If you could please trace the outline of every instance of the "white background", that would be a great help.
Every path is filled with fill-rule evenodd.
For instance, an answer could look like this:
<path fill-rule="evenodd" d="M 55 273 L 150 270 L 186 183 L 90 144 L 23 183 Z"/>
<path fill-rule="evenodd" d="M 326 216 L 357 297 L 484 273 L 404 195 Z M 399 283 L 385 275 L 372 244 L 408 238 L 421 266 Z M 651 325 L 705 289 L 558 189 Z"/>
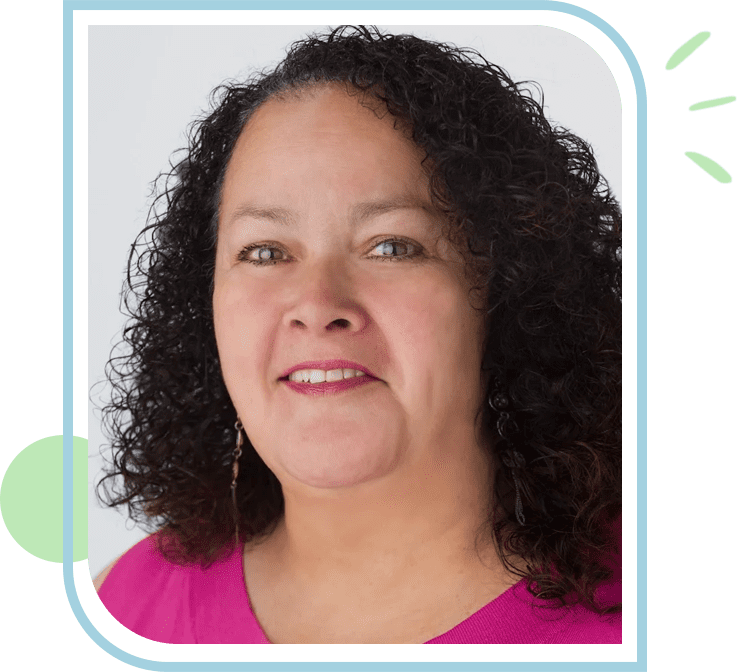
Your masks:
<path fill-rule="evenodd" d="M 88 156 L 88 181 L 78 169 L 74 181 L 89 185 L 88 198 L 79 197 L 79 203 L 88 202 L 88 315 L 88 380 L 92 390 L 88 430 L 80 429 L 89 441 L 89 564 L 93 576 L 147 534 L 127 519 L 127 509 L 101 508 L 92 488 L 100 479 L 103 465 L 100 449 L 110 461 L 109 441 L 101 431 L 98 408 L 109 392 L 104 373 L 112 342 L 118 342 L 124 319 L 119 310 L 119 296 L 131 243 L 144 226 L 151 180 L 166 167 L 173 149 L 187 145 L 185 128 L 206 105 L 210 91 L 226 78 L 249 76 L 256 68 L 271 67 L 283 58 L 287 45 L 311 32 L 326 30 L 318 26 L 168 26 L 94 25 L 89 28 L 88 54 L 89 76 L 78 81 L 88 81 L 88 147 L 74 156 Z M 515 81 L 534 80 L 544 89 L 545 116 L 585 139 L 594 147 L 599 168 L 619 200 L 622 196 L 622 101 L 615 77 L 601 56 L 583 40 L 559 28 L 540 26 L 461 26 L 439 25 L 407 26 L 394 24 L 378 28 L 397 34 L 407 32 L 425 38 L 478 49 L 487 59 L 504 67 Z M 84 234 L 81 219 L 75 219 L 75 233 Z M 427 12 L 422 18 L 426 21 L 433 19 Z"/>

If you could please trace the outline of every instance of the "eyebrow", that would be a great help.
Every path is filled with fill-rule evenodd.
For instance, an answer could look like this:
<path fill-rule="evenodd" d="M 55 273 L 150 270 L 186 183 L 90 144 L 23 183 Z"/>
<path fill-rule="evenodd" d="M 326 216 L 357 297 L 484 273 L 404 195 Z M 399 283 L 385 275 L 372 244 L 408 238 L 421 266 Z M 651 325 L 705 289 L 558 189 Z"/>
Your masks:
<path fill-rule="evenodd" d="M 357 225 L 380 215 L 397 210 L 410 209 L 422 209 L 432 216 L 433 212 L 428 203 L 415 197 L 399 196 L 372 200 L 357 204 L 352 207 L 350 217 L 353 222 Z M 235 209 L 229 219 L 230 223 L 246 218 L 251 218 L 272 221 L 287 226 L 295 226 L 295 220 L 294 213 L 288 209 L 279 207 L 260 206 L 252 204 L 242 204 Z"/>

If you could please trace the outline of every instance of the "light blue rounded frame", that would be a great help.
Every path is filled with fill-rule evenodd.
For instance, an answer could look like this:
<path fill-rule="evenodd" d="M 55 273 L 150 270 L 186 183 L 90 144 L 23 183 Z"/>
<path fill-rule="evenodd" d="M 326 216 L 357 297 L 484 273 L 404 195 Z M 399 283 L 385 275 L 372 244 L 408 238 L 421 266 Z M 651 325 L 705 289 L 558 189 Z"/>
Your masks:
<path fill-rule="evenodd" d="M 567 13 L 587 21 L 609 37 L 627 61 L 636 87 L 637 111 L 637 393 L 638 400 L 637 441 L 638 550 L 637 576 L 646 577 L 647 545 L 646 494 L 646 347 L 647 283 L 646 192 L 647 184 L 646 119 L 647 109 L 645 85 L 640 67 L 632 51 L 617 31 L 593 13 L 571 4 L 548 0 L 376 0 L 300 2 L 296 0 L 242 1 L 175 0 L 170 2 L 140 0 L 128 1 L 84 1 L 64 0 L 63 17 L 63 68 L 64 84 L 63 105 L 64 147 L 63 170 L 63 526 L 63 575 L 67 596 L 74 615 L 93 641 L 110 654 L 125 663 L 146 670 L 219 671 L 264 669 L 275 672 L 286 670 L 398 670 L 403 672 L 426 670 L 440 671 L 513 669 L 521 672 L 548 670 L 571 672 L 595 670 L 647 670 L 647 599 L 644 580 L 638 578 L 637 591 L 638 640 L 636 661 L 620 662 L 349 662 L 172 662 L 154 661 L 131 655 L 112 644 L 99 633 L 81 607 L 73 576 L 73 340 L 73 188 L 73 13 L 77 10 L 224 10 L 355 9 L 420 10 L 540 10 Z"/>

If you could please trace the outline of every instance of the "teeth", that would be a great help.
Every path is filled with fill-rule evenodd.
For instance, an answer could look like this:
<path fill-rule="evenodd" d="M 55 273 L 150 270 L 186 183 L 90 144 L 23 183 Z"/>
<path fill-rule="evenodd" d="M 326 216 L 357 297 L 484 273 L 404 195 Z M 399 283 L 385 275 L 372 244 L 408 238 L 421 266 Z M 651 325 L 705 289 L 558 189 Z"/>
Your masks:
<path fill-rule="evenodd" d="M 347 378 L 364 376 L 364 372 L 351 369 L 336 369 L 327 371 L 314 369 L 307 369 L 305 370 L 296 371 L 289 375 L 289 380 L 296 382 L 301 382 L 315 384 L 338 381 Z"/>
<path fill-rule="evenodd" d="M 309 375 L 309 382 L 313 384 L 316 383 L 321 383 L 325 382 L 326 378 L 326 372 L 321 370 L 310 370 Z"/>

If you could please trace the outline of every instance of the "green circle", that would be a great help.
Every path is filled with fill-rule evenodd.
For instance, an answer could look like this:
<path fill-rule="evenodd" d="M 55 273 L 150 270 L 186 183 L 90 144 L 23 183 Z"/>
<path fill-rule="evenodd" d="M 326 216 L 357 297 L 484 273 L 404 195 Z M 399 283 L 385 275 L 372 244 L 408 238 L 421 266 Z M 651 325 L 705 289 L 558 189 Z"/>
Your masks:
<path fill-rule="evenodd" d="M 34 556 L 52 562 L 62 562 L 63 516 L 63 436 L 53 436 L 39 440 L 22 450 L 10 465 L 3 479 L 0 489 L 0 509 L 7 529 L 19 545 Z M 87 559 L 87 485 L 88 443 L 86 439 L 74 436 L 73 441 L 73 562 Z"/>

